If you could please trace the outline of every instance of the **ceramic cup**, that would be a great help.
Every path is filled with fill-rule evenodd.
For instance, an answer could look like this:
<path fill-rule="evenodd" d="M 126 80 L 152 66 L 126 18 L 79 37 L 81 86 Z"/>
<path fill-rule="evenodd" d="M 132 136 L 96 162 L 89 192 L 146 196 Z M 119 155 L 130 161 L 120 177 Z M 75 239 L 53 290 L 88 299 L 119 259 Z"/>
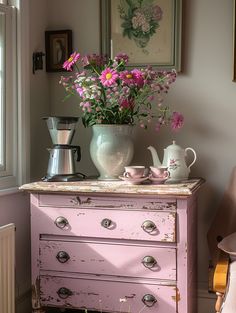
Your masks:
<path fill-rule="evenodd" d="M 150 169 L 150 175 L 154 178 L 167 178 L 171 175 L 170 174 L 168 170 L 168 167 L 164 166 L 155 167 L 151 166 Z"/>
<path fill-rule="evenodd" d="M 123 175 L 123 176 L 128 178 L 135 179 L 140 178 L 145 176 L 145 166 L 127 166 L 125 167 L 125 171 Z"/>

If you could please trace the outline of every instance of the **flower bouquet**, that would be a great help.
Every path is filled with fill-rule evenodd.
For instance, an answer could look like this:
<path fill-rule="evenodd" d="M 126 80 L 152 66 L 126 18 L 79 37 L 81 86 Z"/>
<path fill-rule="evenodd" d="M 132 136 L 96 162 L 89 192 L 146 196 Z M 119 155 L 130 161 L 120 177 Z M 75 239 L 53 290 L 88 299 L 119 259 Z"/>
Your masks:
<path fill-rule="evenodd" d="M 69 97 L 73 95 L 77 96 L 80 100 L 80 106 L 82 110 L 82 120 L 85 127 L 91 126 L 97 124 L 124 124 L 133 125 L 138 123 L 141 127 L 146 128 L 153 119 L 156 119 L 155 127 L 158 131 L 162 125 L 170 125 L 173 130 L 179 129 L 183 124 L 183 116 L 177 112 L 172 112 L 169 106 L 163 104 L 163 95 L 168 93 L 171 84 L 175 82 L 176 78 L 176 71 L 173 70 L 169 71 L 157 71 L 148 66 L 144 68 L 128 68 L 128 57 L 125 53 L 121 53 L 112 59 L 102 55 L 91 54 L 83 57 L 75 51 L 63 65 L 64 68 L 70 72 L 75 69 L 74 73 L 69 76 L 62 76 L 60 82 L 64 87 Z"/>

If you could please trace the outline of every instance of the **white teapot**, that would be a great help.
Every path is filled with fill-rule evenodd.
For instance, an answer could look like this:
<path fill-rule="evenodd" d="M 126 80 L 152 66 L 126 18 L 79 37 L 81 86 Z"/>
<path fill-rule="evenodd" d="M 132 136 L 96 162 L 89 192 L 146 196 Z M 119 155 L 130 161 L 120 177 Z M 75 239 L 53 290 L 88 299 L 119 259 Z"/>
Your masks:
<path fill-rule="evenodd" d="M 164 149 L 164 155 L 162 165 L 161 163 L 158 156 L 156 149 L 150 145 L 147 149 L 151 151 L 153 162 L 154 167 L 163 166 L 167 166 L 170 173 L 170 179 L 173 180 L 180 180 L 187 179 L 189 175 L 191 166 L 196 162 L 197 156 L 196 158 L 196 153 L 193 149 L 189 147 L 185 149 L 183 149 L 173 141 L 173 144 L 169 145 L 168 147 Z M 192 152 L 194 157 L 193 160 L 190 165 L 187 166 L 185 159 L 186 156 L 188 151 Z"/>

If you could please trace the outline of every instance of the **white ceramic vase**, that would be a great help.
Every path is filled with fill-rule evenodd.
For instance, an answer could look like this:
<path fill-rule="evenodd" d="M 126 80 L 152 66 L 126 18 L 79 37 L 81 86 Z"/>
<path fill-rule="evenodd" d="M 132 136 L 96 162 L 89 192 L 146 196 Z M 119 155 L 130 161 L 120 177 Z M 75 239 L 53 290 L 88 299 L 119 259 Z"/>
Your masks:
<path fill-rule="evenodd" d="M 98 179 L 101 180 L 117 180 L 119 175 L 121 175 L 124 171 L 124 167 L 130 164 L 133 157 L 134 152 L 134 148 L 133 144 L 132 137 L 133 126 L 129 125 L 114 125 L 101 124 L 97 125 L 93 125 L 92 128 L 93 132 L 93 136 L 90 145 L 90 153 L 92 160 L 98 171 L 100 175 Z"/>

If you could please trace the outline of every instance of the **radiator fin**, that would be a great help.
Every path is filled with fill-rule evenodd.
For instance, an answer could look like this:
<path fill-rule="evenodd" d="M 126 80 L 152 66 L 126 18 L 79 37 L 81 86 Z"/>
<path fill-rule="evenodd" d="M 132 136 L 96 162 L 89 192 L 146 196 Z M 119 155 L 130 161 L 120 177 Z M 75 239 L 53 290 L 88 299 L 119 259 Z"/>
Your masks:
<path fill-rule="evenodd" d="M 0 313 L 15 313 L 15 224 L 8 224 L 0 227 Z"/>

